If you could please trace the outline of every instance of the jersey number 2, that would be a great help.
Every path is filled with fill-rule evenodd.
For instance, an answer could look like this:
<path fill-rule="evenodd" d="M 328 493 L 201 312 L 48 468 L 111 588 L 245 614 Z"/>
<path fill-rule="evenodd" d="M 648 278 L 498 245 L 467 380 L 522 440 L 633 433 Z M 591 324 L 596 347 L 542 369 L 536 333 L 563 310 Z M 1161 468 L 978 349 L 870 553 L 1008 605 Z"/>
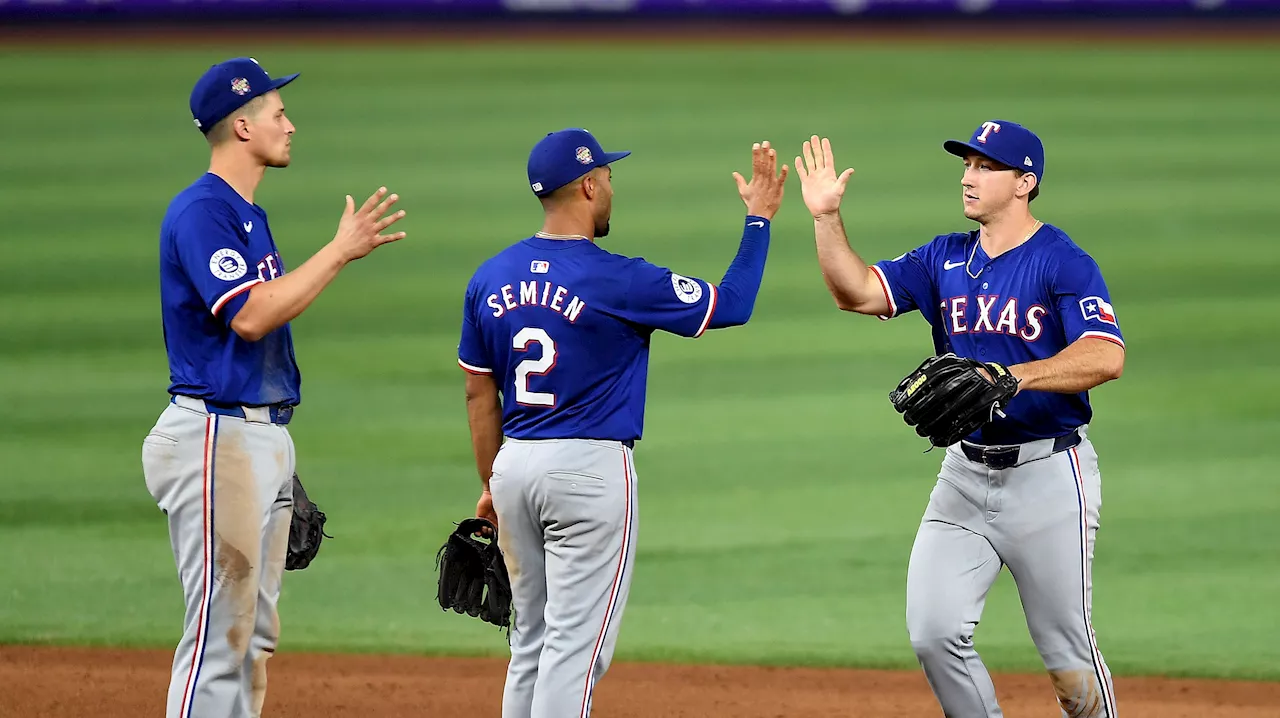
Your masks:
<path fill-rule="evenodd" d="M 554 393 L 533 392 L 528 389 L 528 377 L 546 375 L 555 366 L 556 356 L 555 343 L 544 329 L 533 327 L 524 327 L 513 337 L 513 348 L 519 351 L 528 351 L 530 344 L 536 343 L 542 347 L 542 356 L 538 359 L 525 359 L 516 366 L 514 383 L 516 400 L 520 405 L 554 407 L 556 399 Z"/>

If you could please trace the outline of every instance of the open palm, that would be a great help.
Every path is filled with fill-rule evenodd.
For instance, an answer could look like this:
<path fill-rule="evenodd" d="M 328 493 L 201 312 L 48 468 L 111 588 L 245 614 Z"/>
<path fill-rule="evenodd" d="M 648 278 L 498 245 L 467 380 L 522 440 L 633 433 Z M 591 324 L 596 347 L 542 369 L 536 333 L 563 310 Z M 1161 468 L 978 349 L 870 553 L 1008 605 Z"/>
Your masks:
<path fill-rule="evenodd" d="M 853 169 L 846 169 L 837 177 L 830 139 L 814 136 L 803 144 L 803 157 L 798 156 L 795 160 L 796 171 L 801 181 L 803 199 L 810 212 L 815 218 L 821 215 L 838 212 L 849 178 L 855 173 Z"/>
<path fill-rule="evenodd" d="M 752 174 L 750 183 L 737 172 L 732 173 L 749 215 L 758 216 L 771 220 L 780 207 L 789 171 L 788 165 L 783 164 L 780 174 L 776 171 L 777 153 L 768 141 L 753 144 L 752 153 Z"/>

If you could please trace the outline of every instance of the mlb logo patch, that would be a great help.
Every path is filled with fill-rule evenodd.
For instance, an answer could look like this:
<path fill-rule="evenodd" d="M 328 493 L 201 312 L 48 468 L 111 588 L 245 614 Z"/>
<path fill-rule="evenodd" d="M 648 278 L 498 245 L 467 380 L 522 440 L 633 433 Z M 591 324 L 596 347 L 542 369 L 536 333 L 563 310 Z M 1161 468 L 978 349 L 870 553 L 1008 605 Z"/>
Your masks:
<path fill-rule="evenodd" d="M 545 274 L 549 272 L 550 265 L 548 261 L 540 260 L 533 260 L 531 263 L 530 272 L 537 274 Z"/>
<path fill-rule="evenodd" d="M 1091 296 L 1080 300 L 1080 304 L 1083 316 L 1087 320 L 1096 320 L 1116 326 L 1117 324 L 1116 316 L 1112 305 L 1101 298 L 1097 296 Z"/>

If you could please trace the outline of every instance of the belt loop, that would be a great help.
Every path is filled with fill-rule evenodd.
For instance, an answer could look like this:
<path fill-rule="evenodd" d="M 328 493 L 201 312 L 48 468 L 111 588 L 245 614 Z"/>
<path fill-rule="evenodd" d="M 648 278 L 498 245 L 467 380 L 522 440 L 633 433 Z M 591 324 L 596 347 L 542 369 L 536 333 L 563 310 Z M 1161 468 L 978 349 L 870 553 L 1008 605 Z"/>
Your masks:
<path fill-rule="evenodd" d="M 270 407 L 250 407 L 246 406 L 242 408 L 246 422 L 266 424 L 271 424 Z"/>
<path fill-rule="evenodd" d="M 171 402 L 180 407 L 200 412 L 208 415 L 210 412 L 204 401 L 197 398 L 184 395 L 173 395 Z"/>

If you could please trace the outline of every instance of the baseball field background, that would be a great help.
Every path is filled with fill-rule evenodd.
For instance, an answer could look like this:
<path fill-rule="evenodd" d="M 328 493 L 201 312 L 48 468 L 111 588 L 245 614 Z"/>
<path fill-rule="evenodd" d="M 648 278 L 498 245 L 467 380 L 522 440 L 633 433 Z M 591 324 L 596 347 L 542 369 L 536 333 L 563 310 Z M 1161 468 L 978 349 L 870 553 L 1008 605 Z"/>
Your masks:
<path fill-rule="evenodd" d="M 455 351 L 464 286 L 478 262 L 539 228 L 541 213 L 524 180 L 527 151 L 545 132 L 578 125 L 632 156 L 614 166 L 614 217 L 603 246 L 717 282 L 735 251 L 743 213 L 730 172 L 748 172 L 750 143 L 770 139 L 788 164 L 811 133 L 831 137 L 838 165 L 856 168 L 843 210 L 852 245 L 870 260 L 895 256 L 945 232 L 969 229 L 961 214 L 958 162 L 939 147 L 989 118 L 1022 121 L 1044 137 L 1048 160 L 1036 217 L 1062 227 L 1100 262 L 1128 345 L 1124 377 L 1093 392 L 1104 495 L 1094 568 L 1093 626 L 1126 705 L 1126 677 L 1153 676 L 1280 681 L 1280 358 L 1280 248 L 1276 191 L 1279 50 L 1273 40 L 1041 38 L 1025 52 L 979 30 L 926 38 L 771 35 L 767 26 L 745 38 L 671 42 L 574 36 L 408 39 L 212 35 L 178 40 L 0 43 L 0 218 L 5 269 L 0 282 L 0 640 L 0 659 L 11 668 L 32 660 L 24 644 L 148 649 L 160 668 L 145 687 L 161 705 L 169 653 L 181 632 L 182 600 L 163 518 L 142 485 L 140 442 L 168 399 L 157 281 L 158 225 L 170 197 L 207 168 L 207 150 L 186 109 L 192 81 L 216 60 L 253 54 L 272 74 L 303 73 L 283 94 L 296 133 L 291 168 L 270 171 L 258 194 L 287 267 L 296 267 L 332 237 L 346 193 L 363 198 L 382 185 L 401 195 L 408 238 L 350 266 L 293 326 L 304 400 L 290 427 L 309 494 L 329 514 L 328 539 L 310 569 L 285 575 L 280 663 L 301 652 L 460 656 L 505 657 L 503 633 L 435 605 L 434 553 L 478 496 Z M 645 438 L 637 447 L 641 521 L 636 572 L 617 651 L 617 661 L 898 669 L 922 687 L 903 621 L 907 555 L 941 459 L 894 414 L 886 393 L 932 349 L 918 314 L 886 322 L 840 313 L 826 294 L 815 257 L 811 223 L 794 177 L 776 221 L 765 279 L 751 323 L 694 340 L 654 337 Z M 993 671 L 1034 675 L 1041 667 L 1007 571 L 992 590 L 975 644 Z M 29 715 L 4 698 L 23 694 L 11 670 L 0 684 L 0 715 Z M 1194 715 L 1280 715 L 1276 685 L 1247 712 Z M 1027 715 L 1054 715 L 1049 684 L 1029 682 L 1040 693 Z M 501 667 L 484 690 L 500 694 Z"/>

